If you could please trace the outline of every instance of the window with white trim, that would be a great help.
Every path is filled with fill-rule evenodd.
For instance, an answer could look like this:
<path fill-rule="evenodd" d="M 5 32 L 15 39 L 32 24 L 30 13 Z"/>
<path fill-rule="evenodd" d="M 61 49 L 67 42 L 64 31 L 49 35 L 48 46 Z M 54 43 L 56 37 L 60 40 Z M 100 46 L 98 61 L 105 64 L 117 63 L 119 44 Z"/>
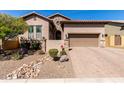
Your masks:
<path fill-rule="evenodd" d="M 29 26 L 28 33 L 29 31 L 28 38 L 30 39 L 34 39 L 41 40 L 42 38 L 42 26 L 40 25 L 36 25 L 34 26 Z"/>
<path fill-rule="evenodd" d="M 34 39 L 34 30 L 33 26 L 29 26 L 28 33 L 28 38 L 30 39 Z"/>
<path fill-rule="evenodd" d="M 42 33 L 41 28 L 41 26 L 36 26 L 36 39 L 41 40 Z"/>

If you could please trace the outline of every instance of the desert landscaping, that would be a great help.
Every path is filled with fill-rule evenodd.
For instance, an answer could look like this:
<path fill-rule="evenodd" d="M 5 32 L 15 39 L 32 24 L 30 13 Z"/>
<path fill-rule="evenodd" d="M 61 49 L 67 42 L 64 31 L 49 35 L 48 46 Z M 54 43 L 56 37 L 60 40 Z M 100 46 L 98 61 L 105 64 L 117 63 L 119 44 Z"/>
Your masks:
<path fill-rule="evenodd" d="M 51 57 L 48 54 L 40 55 L 37 53 L 33 54 L 35 55 L 31 55 L 20 60 L 14 60 L 0 61 L 0 79 L 40 79 L 45 78 L 43 79 L 52 78 L 70 78 L 74 77 L 74 75 L 71 62 L 69 61 L 65 62 L 53 61 Z"/>

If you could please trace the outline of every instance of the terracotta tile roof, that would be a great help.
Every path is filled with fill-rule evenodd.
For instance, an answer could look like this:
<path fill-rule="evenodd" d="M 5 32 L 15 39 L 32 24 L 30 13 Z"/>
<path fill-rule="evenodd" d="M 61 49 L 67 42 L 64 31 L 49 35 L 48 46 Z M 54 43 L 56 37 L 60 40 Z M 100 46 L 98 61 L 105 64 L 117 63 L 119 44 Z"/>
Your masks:
<path fill-rule="evenodd" d="M 61 21 L 61 23 L 100 23 L 105 24 L 113 21 L 101 20 L 70 20 L 68 21 Z"/>
<path fill-rule="evenodd" d="M 35 12 L 32 12 L 30 13 L 20 17 L 21 18 L 25 18 L 23 19 L 27 18 L 32 15 L 36 15 L 44 19 L 50 21 L 48 22 L 52 22 L 52 19 L 49 19 L 55 16 L 62 16 L 64 18 L 69 19 L 65 21 L 61 21 L 61 23 L 67 23 L 65 24 L 70 23 L 78 23 L 76 24 L 80 23 L 85 24 L 85 23 L 94 24 L 92 23 L 102 24 L 113 23 L 124 24 L 124 20 L 72 20 L 69 18 L 61 14 L 57 13 L 52 15 L 48 17 L 46 17 Z"/>
<path fill-rule="evenodd" d="M 24 18 L 24 19 L 32 15 L 36 15 L 43 18 L 44 19 L 49 20 L 47 21 L 52 21 L 50 19 L 46 17 L 35 12 L 30 12 L 32 13 L 29 13 L 25 15 L 20 17 L 20 18 Z"/>
<path fill-rule="evenodd" d="M 112 20 L 112 23 L 122 23 L 123 25 L 124 21 L 124 20 Z"/>

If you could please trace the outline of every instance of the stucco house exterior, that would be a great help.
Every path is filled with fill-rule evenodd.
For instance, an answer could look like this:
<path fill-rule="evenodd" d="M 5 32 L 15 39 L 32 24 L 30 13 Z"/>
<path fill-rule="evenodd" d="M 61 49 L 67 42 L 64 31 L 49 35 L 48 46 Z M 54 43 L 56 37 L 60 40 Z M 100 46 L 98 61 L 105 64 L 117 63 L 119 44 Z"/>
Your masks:
<path fill-rule="evenodd" d="M 105 38 L 106 42 L 105 40 L 106 44 L 105 46 L 108 47 L 120 47 L 124 48 L 124 22 L 119 21 L 121 22 L 116 22 L 114 21 L 106 25 L 105 26 L 105 32 L 106 34 L 105 36 L 106 40 Z"/>
<path fill-rule="evenodd" d="M 45 17 L 37 13 L 34 12 L 20 17 L 24 19 L 29 26 L 29 28 L 22 36 L 28 39 L 36 39 L 40 40 L 44 37 L 46 38 L 47 42 L 47 50 L 51 48 L 60 48 L 61 45 L 63 45 L 66 47 L 124 47 L 124 22 L 120 22 L 101 20 L 72 20 L 69 18 L 61 14 L 55 14 L 48 17 Z"/>

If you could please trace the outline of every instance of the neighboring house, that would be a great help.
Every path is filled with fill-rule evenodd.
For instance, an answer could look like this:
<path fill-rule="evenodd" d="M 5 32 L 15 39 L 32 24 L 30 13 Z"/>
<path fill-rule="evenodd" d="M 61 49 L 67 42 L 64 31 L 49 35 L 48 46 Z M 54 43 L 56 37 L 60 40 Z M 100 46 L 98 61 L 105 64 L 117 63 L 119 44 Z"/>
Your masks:
<path fill-rule="evenodd" d="M 105 30 L 106 36 L 105 34 L 106 42 L 105 40 L 106 44 L 106 47 L 124 47 L 124 22 L 112 22 L 106 25 L 105 26 Z"/>
<path fill-rule="evenodd" d="M 73 20 L 60 14 L 55 14 L 48 17 L 45 17 L 37 13 L 33 13 L 35 12 L 22 16 L 22 17 L 26 22 L 29 26 L 29 28 L 22 36 L 28 39 L 35 39 L 42 40 L 42 39 L 44 36 L 47 40 L 47 50 L 51 48 L 60 48 L 61 45 L 65 45 L 67 47 L 106 47 L 124 47 L 124 23 L 110 21 L 106 21 L 98 20 L 100 21 L 94 20 L 78 20 L 80 21 Z"/>

